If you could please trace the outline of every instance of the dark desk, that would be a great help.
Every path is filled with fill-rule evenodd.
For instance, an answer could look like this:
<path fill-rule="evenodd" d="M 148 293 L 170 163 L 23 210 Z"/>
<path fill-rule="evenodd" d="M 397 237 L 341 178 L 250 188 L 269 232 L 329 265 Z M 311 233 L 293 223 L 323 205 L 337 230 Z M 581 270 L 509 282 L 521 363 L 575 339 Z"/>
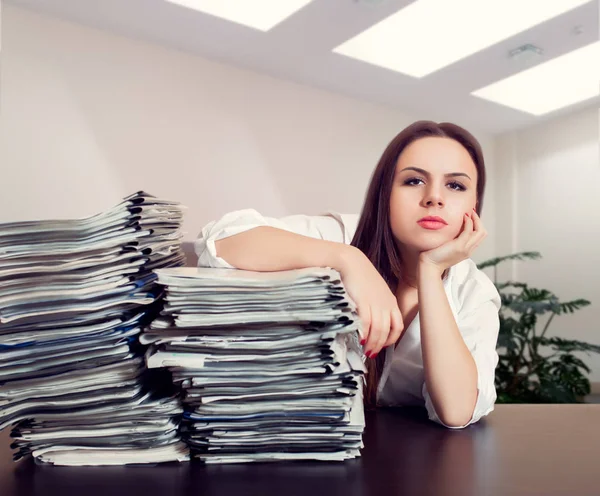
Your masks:
<path fill-rule="evenodd" d="M 378 496 L 397 495 L 474 496 L 563 495 L 576 496 L 600 494 L 600 405 L 497 405 L 495 411 L 481 422 L 461 431 L 446 430 L 431 423 L 413 411 L 387 410 L 368 414 L 363 457 L 343 463 L 313 462 L 203 466 L 197 463 L 173 464 L 149 467 L 99 467 L 71 468 L 37 465 L 30 460 L 13 464 L 8 447 L 8 432 L 0 433 L 0 492 L 1 496 L 34 495 L 54 496 L 185 495 L 203 496 L 247 495 L 268 496 L 369 495 Z"/>

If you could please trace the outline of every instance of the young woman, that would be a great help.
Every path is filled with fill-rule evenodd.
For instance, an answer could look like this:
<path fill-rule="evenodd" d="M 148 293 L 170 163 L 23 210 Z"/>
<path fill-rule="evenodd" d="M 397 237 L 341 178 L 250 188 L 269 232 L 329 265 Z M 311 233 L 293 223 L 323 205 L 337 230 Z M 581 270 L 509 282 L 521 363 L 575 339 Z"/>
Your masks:
<path fill-rule="evenodd" d="M 450 428 L 463 428 L 492 411 L 496 398 L 494 378 L 498 358 L 496 348 L 499 326 L 500 297 L 494 285 L 469 257 L 487 235 L 480 219 L 486 179 L 484 161 L 480 145 L 470 133 L 454 124 L 419 121 L 400 132 L 386 148 L 373 174 L 360 217 L 333 213 L 313 217 L 298 215 L 277 219 L 264 217 L 252 209 L 232 212 L 204 227 L 196 245 L 200 266 L 235 268 L 258 271 L 274 271 L 316 266 L 332 267 L 340 272 L 347 290 L 355 302 L 363 325 L 363 342 L 368 369 L 365 401 L 368 407 L 381 406 L 424 405 L 431 419 Z"/>

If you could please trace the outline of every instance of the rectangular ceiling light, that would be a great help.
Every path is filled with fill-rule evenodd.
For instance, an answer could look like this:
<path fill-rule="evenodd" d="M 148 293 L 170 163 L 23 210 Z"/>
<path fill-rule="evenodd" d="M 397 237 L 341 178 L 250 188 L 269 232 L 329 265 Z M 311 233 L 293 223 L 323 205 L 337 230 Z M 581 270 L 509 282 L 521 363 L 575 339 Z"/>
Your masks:
<path fill-rule="evenodd" d="M 416 0 L 401 10 L 335 48 L 334 52 L 418 78 L 425 76 L 512 36 L 588 2 L 590 0 Z"/>
<path fill-rule="evenodd" d="M 560 56 L 482 88 L 472 93 L 476 96 L 519 110 L 538 116 L 583 101 L 600 96 L 600 42 L 595 42 Z"/>
<path fill-rule="evenodd" d="M 221 18 L 233 22 L 263 31 L 267 31 L 312 1 L 313 0 L 166 0 L 169 2 Z"/>

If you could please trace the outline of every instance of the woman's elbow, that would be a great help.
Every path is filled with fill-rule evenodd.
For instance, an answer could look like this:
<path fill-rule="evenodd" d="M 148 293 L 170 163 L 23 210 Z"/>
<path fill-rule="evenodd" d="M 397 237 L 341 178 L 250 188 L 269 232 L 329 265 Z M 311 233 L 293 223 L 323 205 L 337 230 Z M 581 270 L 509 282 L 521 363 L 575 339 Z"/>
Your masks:
<path fill-rule="evenodd" d="M 469 410 L 453 410 L 442 412 L 439 416 L 440 422 L 444 425 L 449 428 L 457 429 L 466 427 L 471 421 L 473 417 L 473 409 Z"/>

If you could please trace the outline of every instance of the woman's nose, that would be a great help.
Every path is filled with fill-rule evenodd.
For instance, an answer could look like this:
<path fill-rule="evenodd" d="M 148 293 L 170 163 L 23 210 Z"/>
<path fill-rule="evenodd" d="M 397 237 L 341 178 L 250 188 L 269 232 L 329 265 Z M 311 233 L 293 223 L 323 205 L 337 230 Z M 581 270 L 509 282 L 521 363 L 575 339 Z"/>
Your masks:
<path fill-rule="evenodd" d="M 444 200 L 443 198 L 440 194 L 434 192 L 428 193 L 424 199 L 424 204 L 429 207 L 432 206 L 436 206 L 440 207 L 444 206 Z"/>

